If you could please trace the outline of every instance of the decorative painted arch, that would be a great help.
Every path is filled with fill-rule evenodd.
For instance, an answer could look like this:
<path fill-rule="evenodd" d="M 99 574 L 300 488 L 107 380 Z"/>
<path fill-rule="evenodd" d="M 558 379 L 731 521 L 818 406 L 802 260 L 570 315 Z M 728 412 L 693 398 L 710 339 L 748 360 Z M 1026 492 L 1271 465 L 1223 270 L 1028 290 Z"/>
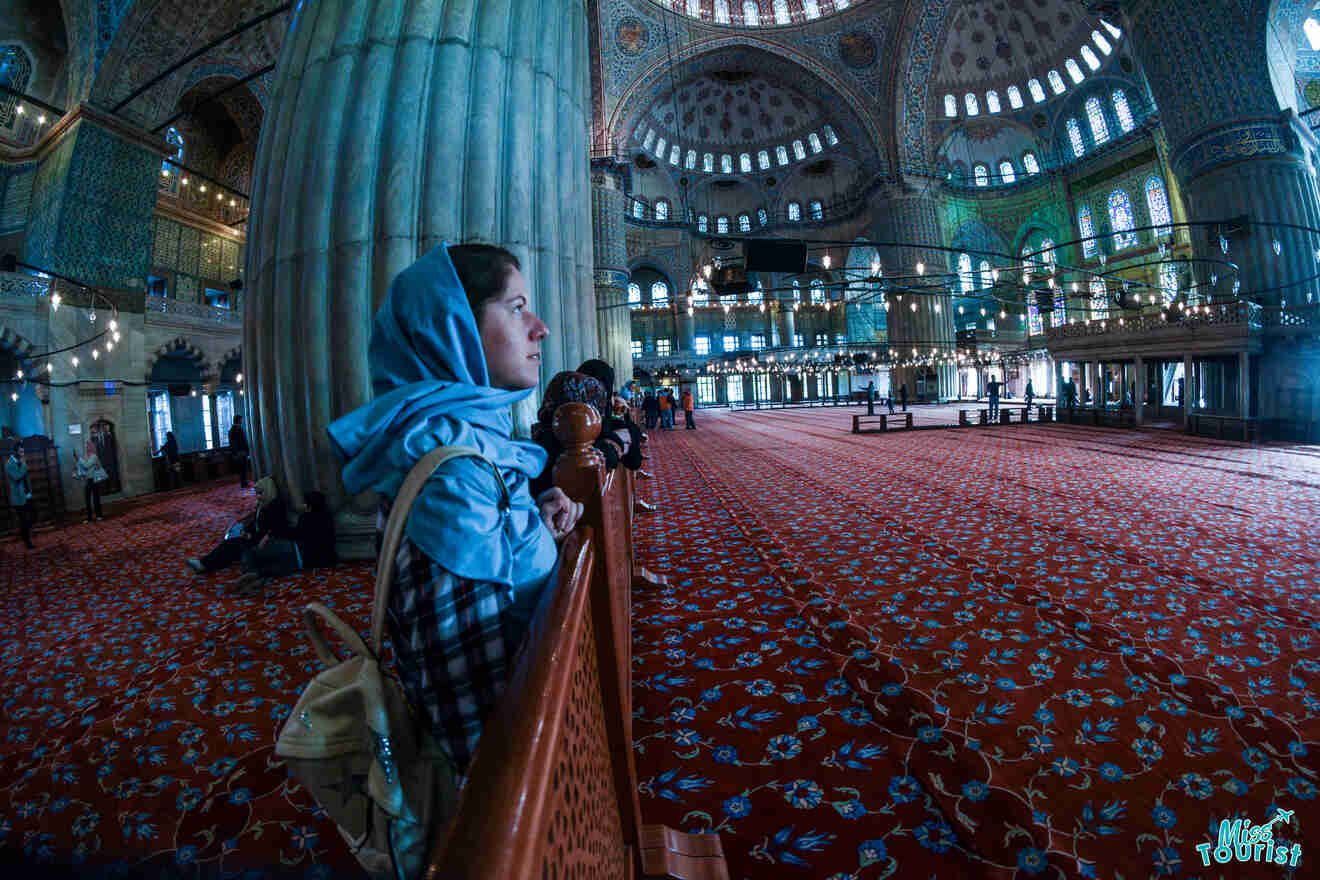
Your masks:
<path fill-rule="evenodd" d="M 673 56 L 659 59 L 635 77 L 610 111 L 605 132 L 606 140 L 619 150 L 649 106 L 651 97 L 667 88 L 674 77 L 681 79 L 689 69 L 710 62 L 720 62 L 718 56 L 731 52 L 762 57 L 755 62 L 755 70 L 781 70 L 786 65 L 794 65 L 807 80 L 807 85 L 817 87 L 824 93 L 838 95 L 846 109 L 850 125 L 865 137 L 865 141 L 855 143 L 861 154 L 871 153 L 875 156 L 878 171 L 887 170 L 889 152 L 884 123 L 873 114 L 876 103 L 857 92 L 853 85 L 809 55 L 750 33 L 740 33 L 690 43 L 677 50 Z M 840 132 L 841 139 L 848 140 L 844 132 Z"/>
<path fill-rule="evenodd" d="M 145 378 L 150 381 L 156 363 L 164 357 L 181 352 L 185 354 L 196 362 L 202 375 L 204 381 L 210 381 L 218 376 L 218 371 L 207 358 L 204 352 L 193 344 L 185 337 L 179 336 L 160 346 L 155 353 L 148 356 L 146 363 Z"/>
<path fill-rule="evenodd" d="M 901 70 L 895 95 L 896 164 L 900 167 L 922 169 L 932 164 L 927 141 L 927 112 L 929 105 L 929 87 L 933 66 L 937 57 L 936 47 L 951 9 L 958 5 L 952 0 L 929 0 L 921 3 L 908 4 L 908 12 L 900 26 L 901 42 L 895 57 L 908 60 Z"/>

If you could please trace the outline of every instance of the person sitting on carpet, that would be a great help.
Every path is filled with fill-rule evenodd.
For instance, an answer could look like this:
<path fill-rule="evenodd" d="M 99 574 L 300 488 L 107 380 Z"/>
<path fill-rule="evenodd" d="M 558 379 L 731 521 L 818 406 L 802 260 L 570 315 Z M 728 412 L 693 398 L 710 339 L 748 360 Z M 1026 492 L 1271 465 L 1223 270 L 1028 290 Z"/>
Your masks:
<path fill-rule="evenodd" d="M 279 493 L 272 477 L 264 477 L 256 483 L 255 488 L 259 504 L 253 515 L 230 528 L 221 544 L 201 558 L 187 558 L 187 564 L 199 573 L 212 572 L 226 567 L 242 559 L 245 552 L 260 545 L 268 537 L 282 538 L 289 536 L 287 505 Z"/>
<path fill-rule="evenodd" d="M 494 245 L 439 246 L 398 275 L 374 320 L 368 358 L 375 398 L 370 404 L 332 423 L 327 430 L 342 465 L 342 481 L 350 496 L 371 490 L 383 497 L 377 531 L 383 531 L 390 502 L 417 461 L 438 446 L 458 445 L 477 448 L 487 461 L 465 456 L 447 461 L 425 485 L 408 516 L 388 603 L 387 624 L 404 690 L 448 758 L 460 788 L 485 722 L 501 697 L 538 602 L 557 565 L 557 541 L 570 534 L 583 509 L 556 488 L 533 497 L 529 483 L 545 469 L 546 452 L 532 441 L 512 439 L 512 405 L 532 394 L 539 380 L 545 324 L 530 311 L 527 285 L 516 256 Z M 439 806 L 441 816 L 454 805 Z"/>
<path fill-rule="evenodd" d="M 543 473 L 532 482 L 533 494 L 553 486 L 553 471 L 555 463 L 564 450 L 553 430 L 554 415 L 559 406 L 570 402 L 584 403 L 593 407 L 602 418 L 601 432 L 593 445 L 603 456 L 607 470 L 614 470 L 620 463 L 632 470 L 640 469 L 642 463 L 640 429 L 613 414 L 610 395 L 604 386 L 594 378 L 581 372 L 564 371 L 554 376 L 548 386 L 538 413 L 538 421 L 532 428 L 532 439 L 546 451 L 549 459 Z"/>
<path fill-rule="evenodd" d="M 291 536 L 272 538 L 260 546 L 249 548 L 242 559 L 245 572 L 228 590 L 232 595 L 250 595 L 260 592 L 270 580 L 303 570 L 335 565 L 337 561 L 334 520 L 323 492 L 311 491 L 305 495 L 306 505 Z"/>

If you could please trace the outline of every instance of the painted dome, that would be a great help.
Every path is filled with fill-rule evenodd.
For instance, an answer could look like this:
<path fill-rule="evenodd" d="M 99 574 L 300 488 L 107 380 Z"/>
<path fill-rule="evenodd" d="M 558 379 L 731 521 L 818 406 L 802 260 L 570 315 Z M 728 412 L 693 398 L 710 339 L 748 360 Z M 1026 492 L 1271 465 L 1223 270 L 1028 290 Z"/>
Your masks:
<path fill-rule="evenodd" d="M 682 15 L 714 24 L 735 27 L 778 27 L 802 24 L 828 17 L 847 9 L 866 5 L 870 0 L 651 0 L 657 5 Z"/>

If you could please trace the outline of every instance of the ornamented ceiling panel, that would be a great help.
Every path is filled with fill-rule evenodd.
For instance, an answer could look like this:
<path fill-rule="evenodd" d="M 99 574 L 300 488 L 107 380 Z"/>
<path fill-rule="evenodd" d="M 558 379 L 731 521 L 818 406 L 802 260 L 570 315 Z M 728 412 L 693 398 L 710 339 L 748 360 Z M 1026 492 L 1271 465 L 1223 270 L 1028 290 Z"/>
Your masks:
<path fill-rule="evenodd" d="M 1062 74 L 1065 57 L 1081 61 L 1077 54 L 1081 46 L 1090 43 L 1091 32 L 1100 27 L 1099 20 L 1075 0 L 963 0 L 949 12 L 944 36 L 935 65 L 932 87 L 958 89 L 984 87 L 1000 83 L 1024 85 L 1031 77 L 1043 78 L 1048 69 L 1058 69 Z"/>
<path fill-rule="evenodd" d="M 667 132 L 671 142 L 682 138 L 695 146 L 732 147 L 743 144 L 783 143 L 827 121 L 821 107 L 795 90 L 768 77 L 745 72 L 723 71 L 697 76 L 675 90 L 660 95 L 647 114 L 647 122 L 659 131 Z"/>
<path fill-rule="evenodd" d="M 827 17 L 847 9 L 870 5 L 870 0 L 788 0 L 778 5 L 781 11 L 777 13 L 775 0 L 752 0 L 755 11 L 748 9 L 746 0 L 652 0 L 656 5 L 684 16 L 715 24 L 722 24 L 733 27 L 773 27 L 805 23 Z"/>

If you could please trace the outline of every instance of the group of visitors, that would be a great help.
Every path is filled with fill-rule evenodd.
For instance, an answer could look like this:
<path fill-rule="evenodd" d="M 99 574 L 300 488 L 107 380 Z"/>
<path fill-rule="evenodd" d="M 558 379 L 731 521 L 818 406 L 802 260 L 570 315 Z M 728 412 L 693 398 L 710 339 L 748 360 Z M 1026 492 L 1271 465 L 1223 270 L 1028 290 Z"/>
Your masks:
<path fill-rule="evenodd" d="M 16 437 L 11 439 L 10 446 L 11 452 L 5 463 L 5 473 L 10 507 L 14 512 L 21 537 L 27 549 L 36 549 L 32 537 L 32 530 L 38 516 L 37 501 L 33 491 L 22 440 Z M 86 511 L 86 521 L 90 523 L 104 518 L 99 485 L 109 478 L 99 459 L 94 442 L 90 439 L 85 442 L 83 455 L 74 451 L 75 463 L 72 478 L 83 483 Z"/>
<path fill-rule="evenodd" d="M 874 410 L 878 395 L 877 388 L 874 381 L 869 381 L 866 391 L 868 415 L 875 415 Z M 903 411 L 906 412 L 908 396 L 906 383 L 901 383 L 899 393 L 899 400 Z M 895 414 L 895 404 L 894 393 L 891 387 L 890 393 L 886 400 L 889 414 Z"/>
<path fill-rule="evenodd" d="M 657 392 L 648 389 L 643 398 L 642 409 L 647 429 L 655 428 L 658 424 L 661 430 L 674 430 L 674 412 L 681 406 L 685 416 L 685 428 L 693 431 L 696 427 L 694 419 L 695 397 L 689 388 L 684 388 L 676 401 L 673 388 L 663 387 Z"/>

